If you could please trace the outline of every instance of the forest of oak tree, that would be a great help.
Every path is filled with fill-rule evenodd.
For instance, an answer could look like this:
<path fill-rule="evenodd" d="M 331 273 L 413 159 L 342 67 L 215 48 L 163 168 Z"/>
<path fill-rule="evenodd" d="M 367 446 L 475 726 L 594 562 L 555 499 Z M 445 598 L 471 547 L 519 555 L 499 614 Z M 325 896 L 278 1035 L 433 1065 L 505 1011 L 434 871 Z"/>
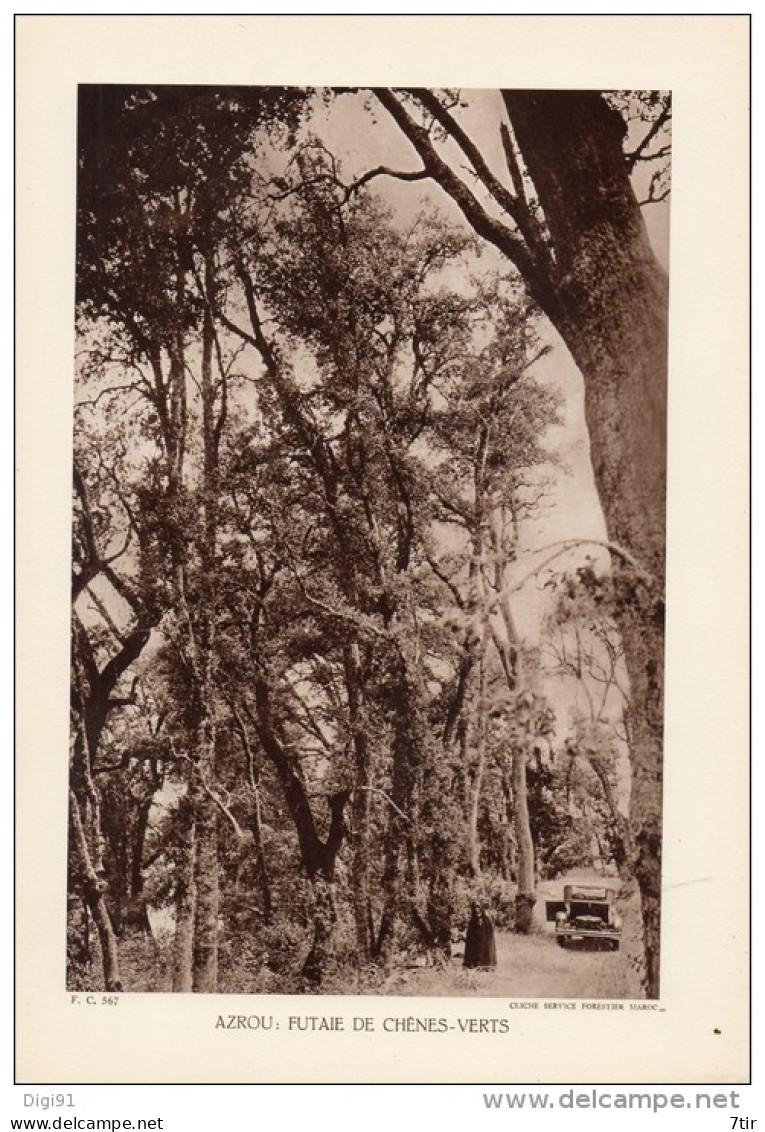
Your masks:
<path fill-rule="evenodd" d="M 655 92 L 496 91 L 500 169 L 469 121 L 470 91 L 81 86 L 79 93 L 72 655 L 67 946 L 68 986 L 115 990 L 376 992 L 414 950 L 446 962 L 472 900 L 480 897 L 503 929 L 533 934 L 537 883 L 582 866 L 618 877 L 640 897 L 643 993 L 659 995 L 666 441 L 667 278 L 648 240 L 644 212 L 667 200 L 670 98 Z M 531 548 L 525 532 L 549 504 L 549 483 L 564 472 L 552 441 L 564 420 L 566 391 L 542 375 L 557 334 L 581 373 L 592 470 L 607 535 Z M 343 100 L 357 100 L 370 165 L 351 178 L 319 127 Z M 382 118 L 398 130 L 410 163 L 394 169 L 375 161 L 375 129 Z M 431 186 L 428 206 L 405 216 L 390 207 L 384 186 L 396 182 L 399 194 Z M 531 635 L 523 611 L 531 593 L 541 612 Z"/>

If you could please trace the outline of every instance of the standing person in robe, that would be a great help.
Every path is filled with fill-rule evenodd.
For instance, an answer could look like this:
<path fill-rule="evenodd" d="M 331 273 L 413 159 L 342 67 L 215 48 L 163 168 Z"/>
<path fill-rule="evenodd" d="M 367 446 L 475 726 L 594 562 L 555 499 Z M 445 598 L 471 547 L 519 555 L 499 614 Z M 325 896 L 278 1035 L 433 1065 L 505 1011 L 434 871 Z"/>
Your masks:
<path fill-rule="evenodd" d="M 473 901 L 471 907 L 471 913 L 466 933 L 463 965 L 467 968 L 496 968 L 496 945 L 493 921 L 483 905 L 477 901 Z"/>

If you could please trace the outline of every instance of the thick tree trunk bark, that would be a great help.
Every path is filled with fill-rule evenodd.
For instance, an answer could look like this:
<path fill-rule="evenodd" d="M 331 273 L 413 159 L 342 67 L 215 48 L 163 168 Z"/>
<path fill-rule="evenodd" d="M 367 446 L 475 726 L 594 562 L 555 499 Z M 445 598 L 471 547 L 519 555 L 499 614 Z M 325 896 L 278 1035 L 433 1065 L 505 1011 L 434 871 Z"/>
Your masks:
<path fill-rule="evenodd" d="M 634 869 L 640 888 L 643 912 L 648 997 L 659 997 L 659 976 L 663 738 L 665 524 L 666 467 L 665 460 L 666 402 L 666 287 L 649 273 L 647 278 L 624 278 L 619 325 L 589 328 L 587 313 L 582 311 L 566 337 L 585 380 L 585 405 L 591 441 L 592 464 L 610 539 L 630 552 L 649 578 L 614 560 L 615 616 L 622 639 L 630 684 L 631 759 L 633 776 L 630 817 L 635 841 Z M 591 348 L 597 330 L 602 335 L 598 350 Z M 611 296 L 611 310 L 618 302 Z"/>
<path fill-rule="evenodd" d="M 345 808 L 350 794 L 350 790 L 339 790 L 329 797 L 329 827 L 325 841 L 319 837 L 316 822 L 301 774 L 274 727 L 271 712 L 271 693 L 267 681 L 261 677 L 255 681 L 256 729 L 265 755 L 270 759 L 280 781 L 286 805 L 294 824 L 298 839 L 302 865 L 314 889 L 314 935 L 311 948 L 303 966 L 303 977 L 307 984 L 318 986 L 323 980 L 326 966 L 334 952 L 334 941 L 336 918 L 334 899 L 334 875 L 336 859 L 345 838 Z M 253 646 L 256 657 L 258 645 L 256 632 L 253 636 Z"/>
<path fill-rule="evenodd" d="M 383 907 L 377 941 L 376 954 L 382 961 L 384 969 L 388 972 L 392 962 L 396 933 L 404 902 L 402 867 L 402 857 L 408 834 L 406 823 L 401 814 L 408 805 L 410 793 L 407 780 L 407 768 L 400 752 L 400 745 L 394 738 L 391 792 L 390 798 L 397 809 L 389 812 L 383 850 L 382 894 Z"/>
<path fill-rule="evenodd" d="M 333 875 L 321 872 L 311 879 L 314 901 L 314 929 L 311 947 L 302 969 L 302 978 L 309 988 L 319 988 L 331 971 L 335 955 L 335 943 L 337 916 Z"/>
<path fill-rule="evenodd" d="M 101 819 L 101 799 L 92 776 L 92 753 L 84 720 L 75 716 L 73 732 L 70 738 L 70 838 L 82 893 L 97 928 L 101 950 L 105 990 L 121 990 L 118 950 L 115 930 L 105 897 L 107 887 L 104 863 L 105 843 Z"/>
<path fill-rule="evenodd" d="M 354 833 L 352 874 L 353 878 L 353 900 L 356 942 L 356 961 L 359 972 L 367 968 L 371 960 L 372 944 L 370 936 L 370 833 L 371 799 L 369 791 L 363 788 L 365 779 L 357 777 L 352 809 L 352 816 Z"/>
<path fill-rule="evenodd" d="M 618 807 L 612 782 L 606 769 L 597 757 L 590 757 L 588 760 L 600 783 L 618 839 L 620 843 L 615 850 L 615 862 L 620 871 L 624 865 L 630 865 L 634 855 L 632 832 L 629 821 Z"/>
<path fill-rule="evenodd" d="M 517 142 L 546 217 L 559 272 L 554 304 L 542 304 L 565 341 L 583 375 L 593 469 L 610 539 L 621 546 L 639 562 L 641 573 L 615 562 L 616 617 L 622 636 L 630 682 L 633 778 L 631 820 L 635 835 L 635 870 L 642 898 L 648 997 L 658 997 L 659 979 L 663 725 L 667 331 L 668 327 L 668 282 L 651 249 L 641 212 L 631 188 L 622 151 L 624 123 L 594 92 L 504 92 Z"/>

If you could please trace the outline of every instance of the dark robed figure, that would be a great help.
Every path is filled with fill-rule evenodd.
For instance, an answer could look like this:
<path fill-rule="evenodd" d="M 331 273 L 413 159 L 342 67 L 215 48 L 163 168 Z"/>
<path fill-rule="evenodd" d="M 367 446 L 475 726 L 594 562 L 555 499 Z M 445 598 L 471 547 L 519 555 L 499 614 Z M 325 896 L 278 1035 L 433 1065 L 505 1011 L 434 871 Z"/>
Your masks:
<path fill-rule="evenodd" d="M 465 948 L 463 966 L 471 968 L 496 968 L 496 947 L 494 926 L 491 918 L 486 910 L 478 902 L 473 902 L 465 939 Z"/>

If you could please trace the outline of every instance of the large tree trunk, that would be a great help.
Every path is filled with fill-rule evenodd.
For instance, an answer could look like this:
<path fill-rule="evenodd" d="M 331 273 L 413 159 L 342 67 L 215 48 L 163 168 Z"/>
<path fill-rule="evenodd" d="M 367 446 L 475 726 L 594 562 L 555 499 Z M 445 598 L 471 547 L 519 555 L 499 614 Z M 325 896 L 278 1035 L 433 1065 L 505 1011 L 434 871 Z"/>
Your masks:
<path fill-rule="evenodd" d="M 331 868 L 329 872 L 321 871 L 311 879 L 314 902 L 313 916 L 314 926 L 311 947 L 302 967 L 302 978 L 309 988 L 319 988 L 332 969 L 335 957 L 337 915 L 334 886 L 334 879 Z"/>
<path fill-rule="evenodd" d="M 630 865 L 634 854 L 634 850 L 631 826 L 629 821 L 618 807 L 612 781 L 600 758 L 589 755 L 588 760 L 601 785 L 604 797 L 607 804 L 616 836 L 618 840 L 613 850 L 614 858 L 617 868 L 621 871 L 624 865 Z"/>
<path fill-rule="evenodd" d="M 137 794 L 139 786 L 127 770 L 121 770 L 104 784 L 102 777 L 99 792 L 101 796 L 101 822 L 107 848 L 104 854 L 104 865 L 108 880 L 109 908 L 114 931 L 119 939 L 132 934 L 146 937 L 152 935 L 144 889 L 143 862 L 145 844 L 154 794 L 139 798 Z"/>
<path fill-rule="evenodd" d="M 152 936 L 152 932 L 144 890 L 143 860 L 146 840 L 154 797 L 153 792 L 138 804 L 130 846 L 131 859 L 130 866 L 128 900 L 124 920 L 125 928 L 144 935 Z"/>
<path fill-rule="evenodd" d="M 546 217 L 560 275 L 553 305 L 545 307 L 585 378 L 585 405 L 594 474 L 610 539 L 625 549 L 641 567 L 615 562 L 616 612 L 629 673 L 633 776 L 631 818 L 635 836 L 635 870 L 642 898 L 648 997 L 659 996 L 660 881 L 663 727 L 665 526 L 666 486 L 666 410 L 668 282 L 650 246 L 643 219 L 632 191 L 622 151 L 624 122 L 596 93 L 527 92 L 504 92 L 517 142 Z"/>
<path fill-rule="evenodd" d="M 75 711 L 72 721 L 72 733 L 70 737 L 70 779 L 69 800 L 70 818 L 69 829 L 78 883 L 89 911 L 96 925 L 101 948 L 105 990 L 121 990 L 117 942 L 112 919 L 105 898 L 107 883 L 104 862 L 105 844 L 101 816 L 101 797 L 92 777 L 92 752 L 83 718 Z"/>
<path fill-rule="evenodd" d="M 335 893 L 335 870 L 337 858 L 345 836 L 344 814 L 349 795 L 348 791 L 339 791 L 329 798 L 330 819 L 328 835 L 325 841 L 315 840 L 315 854 L 303 858 L 312 887 L 314 900 L 314 931 L 310 949 L 302 968 L 302 979 L 310 989 L 318 989 L 336 965 L 337 925 L 337 913 Z"/>
<path fill-rule="evenodd" d="M 302 865 L 313 887 L 314 899 L 314 933 L 311 947 L 303 966 L 302 975 L 307 984 L 317 988 L 321 983 L 334 953 L 336 917 L 334 895 L 334 876 L 336 859 L 345 838 L 345 809 L 351 791 L 342 789 L 329 796 L 329 828 L 324 841 L 319 837 L 315 815 L 297 762 L 287 750 L 274 726 L 271 711 L 271 691 L 266 680 L 260 676 L 255 682 L 256 728 L 263 751 L 270 760 L 280 781 L 286 805 L 295 827 Z M 257 636 L 255 632 L 253 642 L 257 657 Z"/>
<path fill-rule="evenodd" d="M 214 794 L 216 778 L 217 734 L 213 712 L 212 669 L 212 642 L 214 627 L 206 609 L 195 627 L 189 622 L 194 671 L 192 711 L 193 715 L 195 761 L 189 786 L 188 797 L 193 825 L 193 937 L 192 990 L 201 993 L 213 993 L 217 990 L 218 964 L 219 912 L 218 813 Z"/>

